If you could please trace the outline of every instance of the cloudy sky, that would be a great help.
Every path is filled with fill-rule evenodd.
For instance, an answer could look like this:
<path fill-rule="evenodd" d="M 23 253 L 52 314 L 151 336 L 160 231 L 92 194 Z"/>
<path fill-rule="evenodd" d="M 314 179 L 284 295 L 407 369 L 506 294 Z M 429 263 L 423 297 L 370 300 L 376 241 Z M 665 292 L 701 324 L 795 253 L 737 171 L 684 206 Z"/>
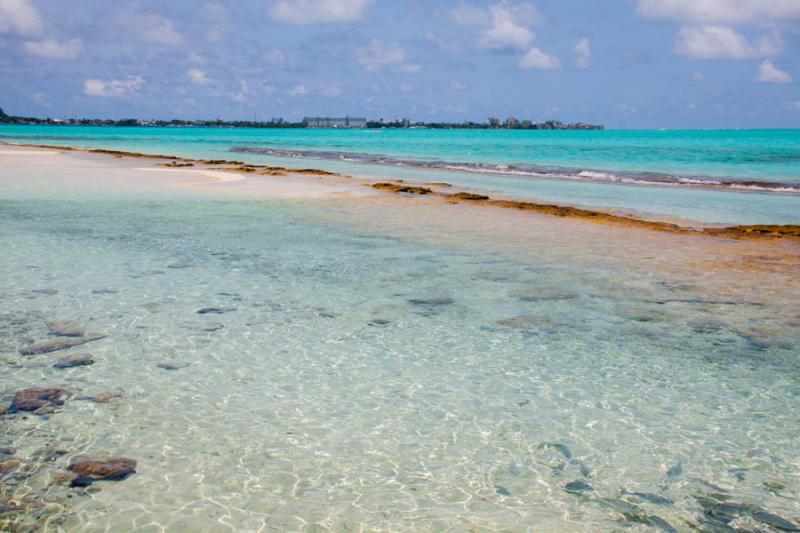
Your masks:
<path fill-rule="evenodd" d="M 0 106 L 10 114 L 61 117 L 92 117 L 269 119 L 278 116 L 294 119 L 313 114 L 456 121 L 483 120 L 488 116 L 592 121 L 618 128 L 800 127 L 800 0 L 243 0 L 239 1 L 57 0 L 0 0 Z"/>

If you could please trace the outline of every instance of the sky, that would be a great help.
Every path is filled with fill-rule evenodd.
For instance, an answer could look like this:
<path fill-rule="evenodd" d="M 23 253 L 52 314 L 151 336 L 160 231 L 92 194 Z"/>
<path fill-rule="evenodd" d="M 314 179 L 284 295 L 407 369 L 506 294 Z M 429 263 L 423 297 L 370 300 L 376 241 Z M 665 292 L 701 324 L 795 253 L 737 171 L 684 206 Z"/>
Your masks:
<path fill-rule="evenodd" d="M 406 117 L 414 121 L 484 121 L 488 117 L 593 122 L 612 128 L 709 128 L 800 127 L 800 0 L 243 0 L 239 1 L 57 0 L 0 0 L 0 105 L 8 114 L 60 118 L 72 117 L 221 119 L 298 120 L 307 115 L 360 116 L 372 119 Z"/>

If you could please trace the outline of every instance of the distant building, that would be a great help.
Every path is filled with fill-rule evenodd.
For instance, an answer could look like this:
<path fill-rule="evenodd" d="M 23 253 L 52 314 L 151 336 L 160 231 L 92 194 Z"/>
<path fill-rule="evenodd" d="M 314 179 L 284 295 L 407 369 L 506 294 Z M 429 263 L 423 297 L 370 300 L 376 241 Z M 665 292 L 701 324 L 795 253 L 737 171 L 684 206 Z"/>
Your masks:
<path fill-rule="evenodd" d="M 517 118 L 513 117 L 508 117 L 505 122 L 505 126 L 508 128 L 514 128 L 518 126 L 520 122 Z"/>
<path fill-rule="evenodd" d="M 367 128 L 367 122 L 366 118 L 343 117 L 344 118 L 320 117 L 305 117 L 302 122 L 309 128 Z"/>
<path fill-rule="evenodd" d="M 495 117 L 489 117 L 487 120 L 489 127 L 499 127 L 500 123 L 499 119 Z"/>

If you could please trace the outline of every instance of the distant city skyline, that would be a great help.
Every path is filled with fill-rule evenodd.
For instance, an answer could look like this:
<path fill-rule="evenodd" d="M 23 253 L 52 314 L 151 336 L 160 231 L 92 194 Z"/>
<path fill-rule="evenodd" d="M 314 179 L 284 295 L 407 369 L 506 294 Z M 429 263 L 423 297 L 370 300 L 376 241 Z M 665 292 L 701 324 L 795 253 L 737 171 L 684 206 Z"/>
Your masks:
<path fill-rule="evenodd" d="M 124 1 L 100 4 L 89 0 L 0 0 L 0 107 L 14 116 L 180 119 L 269 120 L 274 116 L 297 122 L 306 116 L 340 116 L 394 119 L 400 117 L 423 122 L 483 122 L 489 117 L 604 124 L 610 128 L 731 128 L 800 126 L 800 91 L 795 80 L 800 76 L 800 3 L 783 0 L 608 0 L 557 1 L 467 0 L 268 0 L 257 2 Z"/>

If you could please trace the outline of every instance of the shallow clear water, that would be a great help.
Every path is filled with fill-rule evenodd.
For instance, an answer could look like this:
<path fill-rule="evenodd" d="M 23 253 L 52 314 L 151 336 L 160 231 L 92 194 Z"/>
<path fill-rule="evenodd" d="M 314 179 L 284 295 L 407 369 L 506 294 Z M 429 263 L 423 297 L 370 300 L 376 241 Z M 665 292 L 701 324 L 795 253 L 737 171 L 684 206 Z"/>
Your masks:
<path fill-rule="evenodd" d="M 623 255 L 606 258 L 599 238 L 591 245 L 532 239 L 521 247 L 496 245 L 479 235 L 441 232 L 433 222 L 395 221 L 392 209 L 376 208 L 380 218 L 349 203 L 224 200 L 189 194 L 82 194 L 23 187 L 3 190 L 0 200 L 0 299 L 0 351 L 4 365 L 0 385 L 3 401 L 23 386 L 64 385 L 82 396 L 117 389 L 124 398 L 104 405 L 72 398 L 60 413 L 43 417 L 15 415 L 2 421 L 0 445 L 15 446 L 26 467 L 3 478 L 5 496 L 29 497 L 29 507 L 12 514 L 17 523 L 70 531 L 531 531 L 649 531 L 644 516 L 658 516 L 680 531 L 705 527 L 700 500 L 709 496 L 757 505 L 789 520 L 800 521 L 800 362 L 797 276 L 776 277 L 780 287 L 746 292 L 750 279 L 719 279 L 726 289 L 710 296 L 704 277 L 642 268 Z M 93 353 L 97 361 L 92 367 L 58 370 L 50 367 L 57 354 L 21 357 L 18 348 L 46 337 L 46 321 L 74 320 L 109 337 L 71 351 Z M 75 491 L 52 482 L 72 458 L 119 454 L 139 460 L 138 473 L 125 481 Z M 663 254 L 663 244 L 630 240 L 630 258 Z M 566 483 L 581 480 L 595 491 L 578 496 L 564 491 Z M 653 503 L 623 491 L 653 493 L 674 503 Z M 230 308 L 222 315 L 196 313 L 210 305 Z M 165 370 L 157 364 L 167 361 L 183 368 Z"/>
<path fill-rule="evenodd" d="M 397 178 L 416 181 L 444 181 L 498 194 L 565 204 L 635 211 L 652 218 L 675 218 L 706 223 L 737 224 L 800 224 L 800 193 L 781 194 L 739 190 L 703 190 L 682 185 L 674 180 L 687 179 L 701 183 L 750 180 L 782 184 L 795 189 L 800 183 L 800 130 L 704 131 L 597 131 L 313 130 L 182 128 L 126 128 L 45 126 L 0 126 L 0 141 L 102 148 L 198 158 L 233 159 L 266 164 L 320 168 L 372 178 Z M 497 172 L 497 165 L 539 169 L 529 174 Z M 284 150 L 275 154 L 233 152 L 241 148 Z M 392 161 L 363 162 L 362 154 L 392 157 Z M 451 169 L 416 164 L 420 162 L 457 162 Z M 608 175 L 626 182 L 613 182 L 587 176 Z M 415 163 L 411 166 L 396 163 L 395 159 Z"/>

